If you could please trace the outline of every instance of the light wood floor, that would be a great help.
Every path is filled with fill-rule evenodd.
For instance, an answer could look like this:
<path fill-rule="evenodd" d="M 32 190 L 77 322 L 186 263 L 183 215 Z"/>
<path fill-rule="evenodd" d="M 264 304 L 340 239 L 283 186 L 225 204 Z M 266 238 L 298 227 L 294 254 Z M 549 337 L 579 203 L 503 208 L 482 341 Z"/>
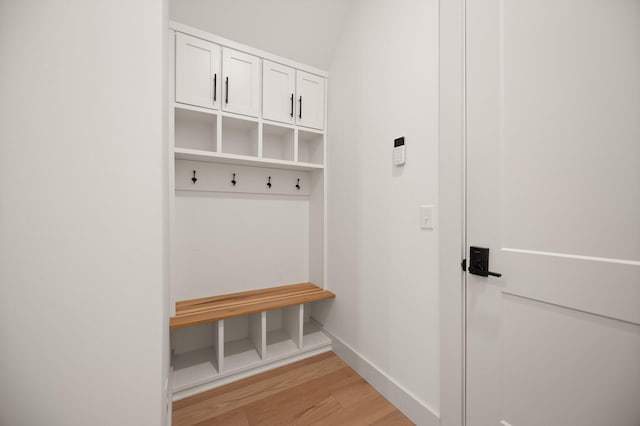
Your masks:
<path fill-rule="evenodd" d="M 330 425 L 334 426 L 349 425 L 412 425 L 412 423 L 352 369 L 333 353 L 329 352 L 212 390 L 174 403 L 173 408 L 173 426 L 198 425 L 227 425 L 231 426 L 262 425 Z"/>

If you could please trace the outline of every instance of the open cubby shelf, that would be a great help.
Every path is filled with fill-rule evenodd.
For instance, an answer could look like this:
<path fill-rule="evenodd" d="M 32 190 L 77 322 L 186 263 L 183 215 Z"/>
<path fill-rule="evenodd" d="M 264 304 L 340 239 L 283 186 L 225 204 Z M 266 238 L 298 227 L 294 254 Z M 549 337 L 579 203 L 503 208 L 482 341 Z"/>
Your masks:
<path fill-rule="evenodd" d="M 220 163 L 248 165 L 296 170 L 311 170 L 324 168 L 324 150 L 325 136 L 324 132 L 298 128 L 273 122 L 268 122 L 187 105 L 175 104 L 174 111 L 174 158 Z"/>
<path fill-rule="evenodd" d="M 264 123 L 263 126 L 263 151 L 262 156 L 265 158 L 290 161 L 294 161 L 294 134 L 295 132 L 293 128 L 277 126 Z"/>
<path fill-rule="evenodd" d="M 259 126 L 257 122 L 223 116 L 222 119 L 222 137 L 220 145 L 222 153 L 250 156 L 258 156 L 258 130 Z"/>
<path fill-rule="evenodd" d="M 298 156 L 297 161 L 305 163 L 318 164 L 324 164 L 324 151 L 323 147 L 324 135 L 320 133 L 299 129 L 298 134 Z"/>
<path fill-rule="evenodd" d="M 196 150 L 207 152 L 214 152 L 218 150 L 217 139 L 217 131 L 218 123 L 217 116 L 203 112 L 185 109 L 175 109 L 175 146 L 181 148 Z"/>

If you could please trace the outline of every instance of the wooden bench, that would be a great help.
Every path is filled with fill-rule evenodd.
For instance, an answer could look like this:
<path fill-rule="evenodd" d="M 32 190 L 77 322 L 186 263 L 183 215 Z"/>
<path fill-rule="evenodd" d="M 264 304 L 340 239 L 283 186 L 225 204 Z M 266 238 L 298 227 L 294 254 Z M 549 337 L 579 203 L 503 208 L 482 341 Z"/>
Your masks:
<path fill-rule="evenodd" d="M 170 319 L 170 328 L 174 329 L 257 313 L 326 299 L 335 298 L 335 294 L 310 283 L 302 283 L 223 295 L 176 302 L 176 315 Z"/>

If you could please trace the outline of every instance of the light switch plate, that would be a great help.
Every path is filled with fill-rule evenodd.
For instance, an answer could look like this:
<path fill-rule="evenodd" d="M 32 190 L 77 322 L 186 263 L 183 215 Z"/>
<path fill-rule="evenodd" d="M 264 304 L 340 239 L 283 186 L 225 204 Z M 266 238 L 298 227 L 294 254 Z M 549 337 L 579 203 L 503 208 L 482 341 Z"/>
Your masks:
<path fill-rule="evenodd" d="M 435 225 L 435 221 L 434 208 L 432 205 L 424 205 L 420 207 L 420 225 L 422 229 L 434 229 Z"/>

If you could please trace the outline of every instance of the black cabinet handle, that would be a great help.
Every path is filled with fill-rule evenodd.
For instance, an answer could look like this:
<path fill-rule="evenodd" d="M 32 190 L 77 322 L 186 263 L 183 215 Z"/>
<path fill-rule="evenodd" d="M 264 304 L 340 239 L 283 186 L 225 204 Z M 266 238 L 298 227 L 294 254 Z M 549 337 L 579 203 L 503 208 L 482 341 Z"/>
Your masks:
<path fill-rule="evenodd" d="M 228 104 L 229 96 L 229 77 L 226 77 L 225 83 L 226 89 L 225 100 L 225 104 Z"/>
<path fill-rule="evenodd" d="M 290 99 L 291 105 L 291 110 L 290 115 L 293 119 L 294 115 L 294 95 L 292 92 Z"/>
<path fill-rule="evenodd" d="M 302 119 L 302 96 L 300 96 L 299 99 L 299 119 Z"/>
<path fill-rule="evenodd" d="M 217 98 L 217 74 L 214 74 L 213 83 L 213 101 L 216 102 Z"/>

